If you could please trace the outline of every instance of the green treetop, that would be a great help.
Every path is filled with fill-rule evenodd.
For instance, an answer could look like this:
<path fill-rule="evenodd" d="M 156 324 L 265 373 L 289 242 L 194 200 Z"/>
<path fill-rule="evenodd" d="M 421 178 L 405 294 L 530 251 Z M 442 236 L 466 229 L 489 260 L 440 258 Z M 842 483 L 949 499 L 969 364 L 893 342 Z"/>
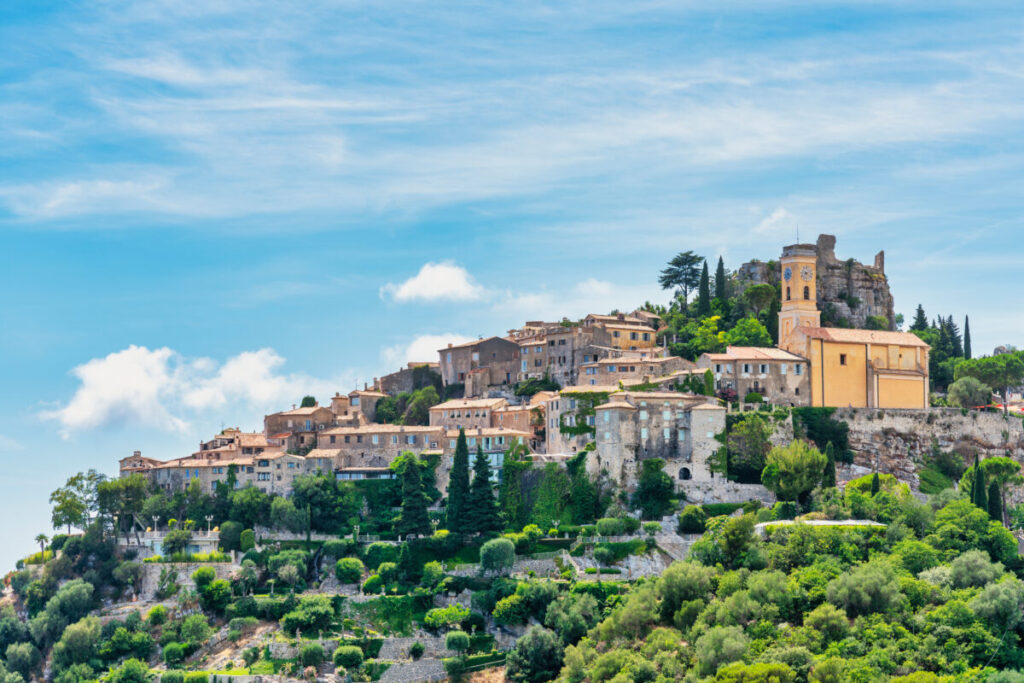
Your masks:
<path fill-rule="evenodd" d="M 453 460 L 448 489 L 447 520 L 447 527 L 450 532 L 462 532 L 466 530 L 466 514 L 469 495 L 469 470 L 468 447 L 464 430 L 460 429 Z"/>

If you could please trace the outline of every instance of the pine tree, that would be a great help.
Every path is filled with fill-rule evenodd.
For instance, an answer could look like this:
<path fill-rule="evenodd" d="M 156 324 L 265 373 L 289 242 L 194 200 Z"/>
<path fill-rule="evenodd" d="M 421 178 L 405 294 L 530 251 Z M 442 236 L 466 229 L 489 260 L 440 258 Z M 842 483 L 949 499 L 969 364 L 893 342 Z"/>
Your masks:
<path fill-rule="evenodd" d="M 975 471 L 975 479 L 976 483 L 975 487 L 976 499 L 972 502 L 979 508 L 988 511 L 988 507 L 987 484 L 984 469 L 979 466 Z"/>
<path fill-rule="evenodd" d="M 836 487 L 837 483 L 836 463 L 833 443 L 830 441 L 826 444 L 825 453 L 827 460 L 823 474 L 821 484 L 822 488 L 829 488 Z"/>
<path fill-rule="evenodd" d="M 979 481 L 976 475 L 972 478 L 971 489 L 969 493 L 971 502 L 974 503 L 977 499 L 977 492 Z M 978 456 L 976 453 L 973 471 L 976 474 L 980 469 Z"/>
<path fill-rule="evenodd" d="M 397 533 L 403 535 L 426 535 L 430 533 L 431 526 L 427 510 L 429 499 L 424 490 L 422 479 L 421 465 L 418 458 L 411 454 L 405 454 L 406 461 L 402 473 L 402 498 L 401 513 L 396 528 Z"/>
<path fill-rule="evenodd" d="M 486 535 L 500 530 L 500 517 L 491 482 L 491 471 L 487 456 L 483 453 L 482 448 L 478 446 L 477 454 L 474 462 L 473 475 L 465 510 L 465 532 L 470 533 L 477 533 Z"/>
<path fill-rule="evenodd" d="M 991 519 L 1003 524 L 1003 514 L 1000 491 L 997 481 L 993 481 L 990 485 L 988 491 L 988 512 Z"/>
<path fill-rule="evenodd" d="M 779 334 L 778 327 L 781 304 L 779 297 L 776 297 L 769 306 L 765 326 L 771 337 L 776 346 L 779 342 Z"/>
<path fill-rule="evenodd" d="M 963 335 L 963 355 L 965 359 L 970 360 L 972 357 L 971 340 L 969 322 L 969 316 L 965 316 L 965 321 Z"/>
<path fill-rule="evenodd" d="M 955 323 L 952 316 L 949 316 L 946 322 L 951 340 L 951 352 L 953 357 L 963 357 L 963 343 L 961 334 L 959 328 Z"/>
<path fill-rule="evenodd" d="M 697 312 L 699 317 L 708 317 L 711 313 L 711 300 L 709 274 L 707 262 L 705 258 L 703 265 L 698 288 L 698 299 Z"/>
<path fill-rule="evenodd" d="M 922 305 L 919 304 L 916 311 L 913 323 L 910 328 L 911 331 L 922 331 L 928 329 L 929 325 Z"/>
<path fill-rule="evenodd" d="M 448 489 L 449 493 L 446 514 L 446 525 L 448 530 L 452 532 L 465 532 L 465 515 L 469 492 L 469 470 L 468 447 L 464 429 L 460 429 L 453 460 Z"/>
<path fill-rule="evenodd" d="M 727 281 L 723 258 L 720 255 L 717 266 L 715 277 L 715 298 L 716 298 L 724 302 L 726 299 L 726 281 Z"/>
<path fill-rule="evenodd" d="M 871 487 L 870 491 L 872 496 L 880 492 L 880 479 L 879 475 L 877 471 L 875 471 L 872 478 L 871 483 Z"/>

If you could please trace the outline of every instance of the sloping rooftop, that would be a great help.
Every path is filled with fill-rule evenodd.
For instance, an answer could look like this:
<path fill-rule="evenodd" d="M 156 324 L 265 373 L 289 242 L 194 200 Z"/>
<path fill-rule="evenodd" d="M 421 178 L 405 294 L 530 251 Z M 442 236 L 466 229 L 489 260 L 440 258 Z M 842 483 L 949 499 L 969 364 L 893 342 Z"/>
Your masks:
<path fill-rule="evenodd" d="M 811 338 L 837 342 L 922 347 L 929 348 L 928 344 L 912 333 L 906 332 L 855 329 L 815 327 L 802 326 L 797 329 L 799 333 Z"/>
<path fill-rule="evenodd" d="M 476 399 L 454 399 L 435 405 L 430 408 L 431 411 L 438 410 L 473 409 L 491 409 L 507 402 L 502 398 L 480 398 Z"/>

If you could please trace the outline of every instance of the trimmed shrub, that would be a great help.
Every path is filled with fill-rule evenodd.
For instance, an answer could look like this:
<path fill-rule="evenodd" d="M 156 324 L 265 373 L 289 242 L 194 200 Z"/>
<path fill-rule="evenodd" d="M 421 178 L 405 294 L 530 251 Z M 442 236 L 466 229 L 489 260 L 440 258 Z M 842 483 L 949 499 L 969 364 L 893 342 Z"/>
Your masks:
<path fill-rule="evenodd" d="M 163 652 L 162 654 L 164 662 L 169 666 L 173 666 L 183 661 L 185 654 L 183 645 L 177 642 L 171 642 L 164 646 Z"/>
<path fill-rule="evenodd" d="M 414 660 L 418 660 L 424 653 L 425 647 L 421 642 L 417 641 L 410 646 L 409 654 Z"/>
<path fill-rule="evenodd" d="M 597 521 L 596 527 L 598 535 L 603 536 L 612 536 L 621 535 L 624 530 L 624 525 L 621 519 L 617 518 L 602 518 Z"/>
<path fill-rule="evenodd" d="M 186 672 L 184 679 L 184 683 L 209 683 L 209 678 L 207 672 Z"/>
<path fill-rule="evenodd" d="M 148 611 L 146 621 L 152 626 L 159 626 L 163 624 L 167 621 L 168 611 L 166 607 L 162 605 L 156 605 Z"/>
<path fill-rule="evenodd" d="M 324 652 L 322 647 L 317 643 L 308 643 L 302 647 L 300 655 L 300 660 L 303 665 L 317 667 L 324 661 Z"/>
<path fill-rule="evenodd" d="M 359 647 L 353 646 L 341 646 L 334 651 L 333 656 L 333 662 L 336 667 L 343 667 L 346 669 L 354 669 L 360 667 L 363 661 L 363 652 Z"/>
<path fill-rule="evenodd" d="M 512 567 L 515 561 L 515 549 L 513 543 L 506 538 L 497 538 L 487 542 L 481 547 L 480 554 L 481 567 L 486 571 L 501 571 Z"/>
<path fill-rule="evenodd" d="M 336 559 L 340 559 L 351 555 L 355 547 L 355 543 L 350 540 L 331 540 L 324 543 L 322 547 L 322 552 L 325 557 L 330 557 Z"/>
<path fill-rule="evenodd" d="M 466 652 L 470 646 L 470 638 L 468 634 L 460 630 L 454 630 L 447 633 L 445 639 L 445 647 L 450 650 L 461 653 Z"/>
<path fill-rule="evenodd" d="M 384 582 L 379 574 L 373 574 L 362 584 L 362 592 L 365 594 L 379 594 L 384 586 Z"/>
<path fill-rule="evenodd" d="M 178 670 L 169 670 L 160 675 L 160 683 L 184 683 L 185 676 L 183 671 Z"/>
<path fill-rule="evenodd" d="M 343 557 L 337 561 L 335 568 L 335 573 L 339 582 L 346 584 L 353 584 L 357 583 L 361 580 L 364 569 L 364 565 L 358 558 L 350 557 Z"/>
<path fill-rule="evenodd" d="M 382 562 L 397 562 L 399 557 L 399 551 L 397 546 L 381 542 L 375 542 L 367 546 L 364 552 L 364 561 L 366 566 L 372 570 L 376 570 Z"/>
<path fill-rule="evenodd" d="M 253 529 L 245 529 L 240 536 L 240 551 L 244 553 L 254 548 L 255 546 L 255 535 Z"/>

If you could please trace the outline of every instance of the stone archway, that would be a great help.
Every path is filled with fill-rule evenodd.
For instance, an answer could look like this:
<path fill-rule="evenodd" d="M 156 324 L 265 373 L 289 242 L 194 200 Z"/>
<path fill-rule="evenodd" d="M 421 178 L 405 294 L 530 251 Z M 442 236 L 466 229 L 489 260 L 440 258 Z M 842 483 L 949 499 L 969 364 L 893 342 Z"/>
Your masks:
<path fill-rule="evenodd" d="M 679 480 L 690 480 L 692 477 L 692 473 L 688 467 L 682 467 L 679 472 Z"/>

